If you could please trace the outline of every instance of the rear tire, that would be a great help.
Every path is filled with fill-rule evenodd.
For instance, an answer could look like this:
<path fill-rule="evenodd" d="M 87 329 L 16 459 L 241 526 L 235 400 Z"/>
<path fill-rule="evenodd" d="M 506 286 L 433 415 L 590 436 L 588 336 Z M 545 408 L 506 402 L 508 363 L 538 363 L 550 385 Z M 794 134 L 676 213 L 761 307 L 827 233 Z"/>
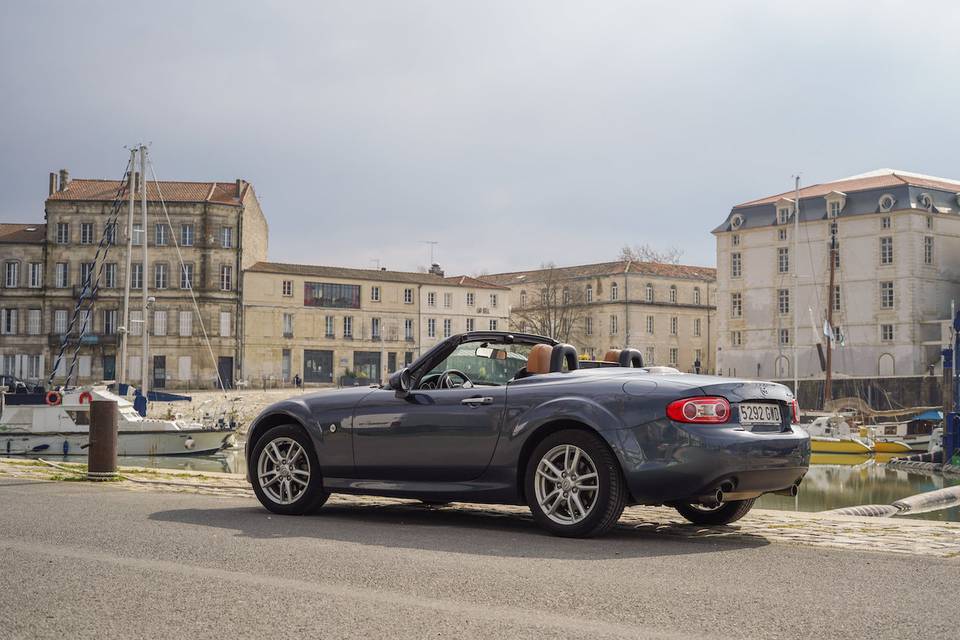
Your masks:
<path fill-rule="evenodd" d="M 681 515 L 692 523 L 703 525 L 724 525 L 737 521 L 749 512 L 755 502 L 756 498 L 725 502 L 714 508 L 707 508 L 691 503 L 679 503 L 674 506 Z"/>
<path fill-rule="evenodd" d="M 593 537 L 609 531 L 617 522 L 625 506 L 626 488 L 617 459 L 600 437 L 590 432 L 578 430 L 562 430 L 547 436 L 534 448 L 526 468 L 524 482 L 525 494 L 534 519 L 540 526 L 552 534 L 565 537 Z"/>
<path fill-rule="evenodd" d="M 268 430 L 257 442 L 248 461 L 248 470 L 254 492 L 261 504 L 271 512 L 284 515 L 301 515 L 314 512 L 325 503 L 330 494 L 323 489 L 320 467 L 312 442 L 303 429 L 295 425 L 281 425 Z"/>

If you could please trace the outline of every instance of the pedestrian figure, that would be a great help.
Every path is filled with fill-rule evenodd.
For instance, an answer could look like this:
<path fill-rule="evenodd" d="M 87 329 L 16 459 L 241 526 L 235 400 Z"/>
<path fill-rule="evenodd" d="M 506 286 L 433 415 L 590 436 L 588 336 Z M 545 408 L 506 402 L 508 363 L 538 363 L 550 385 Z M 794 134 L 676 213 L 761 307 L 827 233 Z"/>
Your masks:
<path fill-rule="evenodd" d="M 302 387 L 302 380 L 299 374 L 300 373 L 296 373 L 294 379 L 294 383 L 296 388 L 298 388 L 298 389 Z"/>

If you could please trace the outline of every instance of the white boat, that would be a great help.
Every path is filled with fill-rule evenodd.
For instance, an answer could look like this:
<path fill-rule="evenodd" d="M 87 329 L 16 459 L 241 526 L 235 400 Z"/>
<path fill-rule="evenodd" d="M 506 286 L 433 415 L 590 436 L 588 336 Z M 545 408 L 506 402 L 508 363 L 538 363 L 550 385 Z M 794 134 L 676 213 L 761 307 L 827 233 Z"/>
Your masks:
<path fill-rule="evenodd" d="M 43 453 L 59 455 L 86 455 L 89 442 L 90 399 L 117 401 L 118 407 L 118 456 L 146 456 L 213 453 L 228 445 L 235 432 L 233 428 L 221 429 L 183 420 L 170 420 L 141 417 L 128 400 L 109 391 L 104 386 L 85 389 L 75 389 L 59 392 L 60 401 L 56 404 L 48 404 L 48 394 L 2 394 L 0 401 L 0 455 L 17 455 Z"/>
<path fill-rule="evenodd" d="M 819 416 L 813 422 L 800 425 L 811 437 L 811 449 L 814 453 L 837 454 L 873 454 L 873 443 L 866 439 L 862 439 L 852 429 L 849 424 L 842 416 Z"/>
<path fill-rule="evenodd" d="M 879 423 L 870 427 L 874 429 L 878 440 L 893 439 L 906 443 L 914 451 L 924 452 L 928 451 L 931 445 L 931 437 L 934 425 L 930 422 L 921 422 L 912 420 L 905 422 L 895 422 Z"/>

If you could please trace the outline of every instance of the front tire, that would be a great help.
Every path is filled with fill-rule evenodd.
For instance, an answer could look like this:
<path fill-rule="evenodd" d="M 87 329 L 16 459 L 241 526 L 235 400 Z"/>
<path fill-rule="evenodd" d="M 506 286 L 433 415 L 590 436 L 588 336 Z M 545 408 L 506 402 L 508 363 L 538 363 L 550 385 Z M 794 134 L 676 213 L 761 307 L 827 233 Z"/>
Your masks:
<path fill-rule="evenodd" d="M 257 442 L 248 463 L 252 487 L 260 503 L 271 512 L 284 515 L 300 515 L 310 513 L 318 509 L 325 503 L 330 495 L 323 489 L 319 463 L 311 440 L 302 429 L 294 425 L 281 425 L 268 430 Z"/>
<path fill-rule="evenodd" d="M 702 525 L 725 525 L 739 520 L 750 511 L 756 499 L 728 501 L 712 508 L 692 503 L 679 503 L 674 506 L 681 515 L 692 523 Z"/>
<path fill-rule="evenodd" d="M 533 451 L 525 473 L 525 494 L 534 519 L 543 528 L 555 535 L 566 537 L 590 537 L 603 534 L 615 525 L 623 511 L 626 499 L 626 488 L 617 459 L 603 441 L 593 433 L 577 430 L 563 430 L 547 436 Z"/>

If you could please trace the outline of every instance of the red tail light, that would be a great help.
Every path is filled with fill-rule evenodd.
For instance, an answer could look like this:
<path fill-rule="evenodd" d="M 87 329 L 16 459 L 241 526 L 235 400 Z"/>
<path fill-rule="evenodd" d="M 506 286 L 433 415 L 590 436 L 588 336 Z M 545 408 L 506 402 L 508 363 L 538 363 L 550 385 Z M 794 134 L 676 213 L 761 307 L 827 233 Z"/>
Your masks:
<path fill-rule="evenodd" d="M 672 420 L 685 423 L 709 423 L 713 424 L 726 423 L 730 415 L 730 406 L 728 401 L 721 397 L 695 397 L 678 400 L 668 404 L 666 412 L 668 417 Z"/>
<path fill-rule="evenodd" d="M 791 404 L 792 416 L 792 424 L 800 424 L 800 413 L 798 400 L 794 399 Z"/>

